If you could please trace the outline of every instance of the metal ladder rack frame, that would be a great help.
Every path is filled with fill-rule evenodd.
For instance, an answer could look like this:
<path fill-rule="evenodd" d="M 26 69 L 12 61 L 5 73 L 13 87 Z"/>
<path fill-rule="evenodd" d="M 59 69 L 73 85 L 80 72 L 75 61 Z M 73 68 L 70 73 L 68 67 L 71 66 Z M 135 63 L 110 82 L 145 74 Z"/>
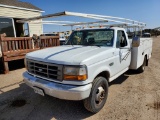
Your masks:
<path fill-rule="evenodd" d="M 102 15 L 91 14 L 81 13 L 73 12 L 63 11 L 65 12 L 61 12 L 47 15 L 35 17 L 26 19 L 18 20 L 17 21 L 17 22 L 22 23 L 26 22 L 31 23 L 33 23 L 37 24 L 35 23 L 49 24 L 65 26 L 72 26 L 70 27 L 76 26 L 87 25 L 100 24 L 101 22 L 101 26 L 110 27 L 108 26 L 122 27 L 129 28 L 133 28 L 135 31 L 137 27 L 138 29 L 142 30 L 146 25 L 145 23 L 133 20 L 119 17 L 108 16 Z M 71 16 L 87 18 L 96 20 L 100 20 L 99 21 L 87 22 L 82 22 L 66 21 L 38 21 L 36 20 L 47 18 L 53 18 L 60 17 L 62 16 Z M 114 22 L 119 24 L 102 24 L 107 22 Z"/>

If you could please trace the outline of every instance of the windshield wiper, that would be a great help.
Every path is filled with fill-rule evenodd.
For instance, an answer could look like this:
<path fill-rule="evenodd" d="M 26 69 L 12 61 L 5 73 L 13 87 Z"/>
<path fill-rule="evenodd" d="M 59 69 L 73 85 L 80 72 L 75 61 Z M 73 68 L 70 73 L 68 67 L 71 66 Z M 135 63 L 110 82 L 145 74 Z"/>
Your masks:
<path fill-rule="evenodd" d="M 94 46 L 101 47 L 101 45 L 94 45 L 88 44 L 90 45 L 81 45 L 84 46 Z"/>
<path fill-rule="evenodd" d="M 93 46 L 101 47 L 101 45 L 95 45 Z"/>
<path fill-rule="evenodd" d="M 94 46 L 101 47 L 101 45 L 91 45 L 89 46 Z"/>

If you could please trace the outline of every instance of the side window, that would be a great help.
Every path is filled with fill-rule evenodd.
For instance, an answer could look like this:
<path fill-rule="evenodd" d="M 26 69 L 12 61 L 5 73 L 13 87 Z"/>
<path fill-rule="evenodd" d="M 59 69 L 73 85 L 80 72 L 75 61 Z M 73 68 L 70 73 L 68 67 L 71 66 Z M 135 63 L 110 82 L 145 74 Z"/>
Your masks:
<path fill-rule="evenodd" d="M 118 30 L 117 33 L 117 40 L 116 47 L 123 47 L 127 46 L 127 41 L 126 36 L 124 31 L 120 30 Z"/>

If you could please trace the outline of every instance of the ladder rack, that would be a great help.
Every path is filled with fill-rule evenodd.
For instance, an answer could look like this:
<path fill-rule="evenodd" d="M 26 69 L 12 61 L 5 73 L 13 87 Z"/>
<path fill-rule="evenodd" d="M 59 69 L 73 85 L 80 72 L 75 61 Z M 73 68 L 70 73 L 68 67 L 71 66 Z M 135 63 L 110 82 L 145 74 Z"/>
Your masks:
<path fill-rule="evenodd" d="M 41 16 L 30 18 L 27 19 L 17 20 L 18 23 L 22 23 L 26 22 L 30 23 L 34 23 L 37 24 L 35 23 L 49 24 L 65 26 L 72 26 L 70 27 L 77 26 L 88 25 L 99 24 L 99 25 L 108 27 L 111 26 L 121 27 L 132 28 L 137 28 L 135 27 L 142 29 L 147 25 L 145 23 L 133 20 L 119 17 L 108 16 L 102 15 L 91 14 L 81 13 L 73 12 L 63 11 L 65 12 L 61 12 L 47 15 Z M 72 16 L 86 18 L 97 20 L 99 20 L 100 21 L 86 22 L 81 22 L 65 21 L 43 21 L 40 19 L 51 18 L 61 17 L 62 16 Z M 108 22 L 117 23 L 119 24 L 104 24 L 104 23 Z M 39 20 L 41 21 L 38 21 Z"/>

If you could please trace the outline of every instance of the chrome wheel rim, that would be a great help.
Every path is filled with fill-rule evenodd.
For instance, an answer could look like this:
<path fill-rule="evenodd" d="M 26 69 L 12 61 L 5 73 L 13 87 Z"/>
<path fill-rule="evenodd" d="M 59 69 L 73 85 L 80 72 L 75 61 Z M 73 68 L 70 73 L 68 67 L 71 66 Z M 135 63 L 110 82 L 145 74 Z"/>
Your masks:
<path fill-rule="evenodd" d="M 98 87 L 98 88 L 96 92 L 96 99 L 95 100 L 96 104 L 101 104 L 105 97 L 105 91 L 103 87 L 102 86 Z"/>

